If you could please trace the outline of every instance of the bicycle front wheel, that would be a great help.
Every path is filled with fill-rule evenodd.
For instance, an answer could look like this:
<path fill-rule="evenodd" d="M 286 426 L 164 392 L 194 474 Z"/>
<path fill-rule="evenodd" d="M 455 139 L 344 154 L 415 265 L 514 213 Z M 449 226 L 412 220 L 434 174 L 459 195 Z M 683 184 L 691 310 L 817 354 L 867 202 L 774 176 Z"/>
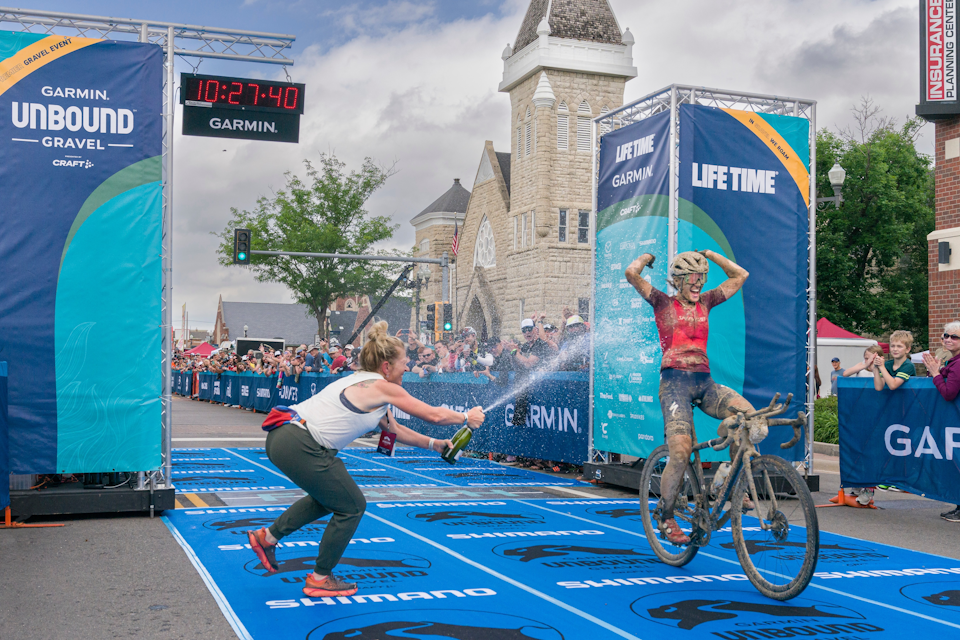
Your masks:
<path fill-rule="evenodd" d="M 686 564 L 691 561 L 698 551 L 698 547 L 693 544 L 678 546 L 667 541 L 662 535 L 658 526 L 662 516 L 661 477 L 669 458 L 669 446 L 663 445 L 654 450 L 643 466 L 640 485 L 640 505 L 644 531 L 651 548 L 660 560 L 667 564 L 678 567 Z M 693 538 L 697 530 L 694 516 L 699 484 L 692 465 L 688 462 L 676 500 L 674 515 L 677 523 L 685 534 Z"/>
<path fill-rule="evenodd" d="M 751 465 L 757 500 L 753 510 L 745 511 L 743 502 L 745 498 L 751 498 L 747 476 L 743 472 L 732 497 L 731 522 L 733 542 L 739 559 L 748 578 L 762 594 L 772 599 L 787 600 L 798 595 L 807 587 L 814 573 L 819 551 L 819 527 L 813 499 L 803 479 L 794 467 L 778 456 L 764 455 L 752 459 Z"/>

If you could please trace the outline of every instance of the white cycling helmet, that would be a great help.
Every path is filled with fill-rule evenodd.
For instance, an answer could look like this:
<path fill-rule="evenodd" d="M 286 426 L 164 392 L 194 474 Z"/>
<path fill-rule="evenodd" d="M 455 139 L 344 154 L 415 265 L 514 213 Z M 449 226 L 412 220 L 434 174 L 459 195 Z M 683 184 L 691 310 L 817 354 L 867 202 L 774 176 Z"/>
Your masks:
<path fill-rule="evenodd" d="M 687 251 L 679 254 L 675 257 L 670 267 L 670 275 L 676 288 L 681 289 L 683 285 L 683 280 L 688 276 L 692 274 L 704 274 L 703 284 L 709 269 L 709 264 L 707 260 L 701 253 L 693 251 Z"/>
<path fill-rule="evenodd" d="M 700 253 L 695 251 L 687 251 L 681 253 L 676 256 L 671 264 L 670 271 L 671 277 L 679 277 L 695 273 L 707 274 L 709 270 L 709 263 L 705 257 Z"/>

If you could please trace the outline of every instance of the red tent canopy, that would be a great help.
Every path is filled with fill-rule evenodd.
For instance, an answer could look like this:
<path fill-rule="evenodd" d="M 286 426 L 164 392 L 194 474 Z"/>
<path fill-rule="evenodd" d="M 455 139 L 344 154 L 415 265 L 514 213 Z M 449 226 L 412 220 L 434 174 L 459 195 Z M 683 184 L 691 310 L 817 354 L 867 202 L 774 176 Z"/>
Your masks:
<path fill-rule="evenodd" d="M 818 338 L 840 338 L 869 339 L 841 328 L 825 318 L 822 318 L 817 321 L 816 329 Z M 888 343 L 877 342 L 885 352 L 888 352 Z"/>
<path fill-rule="evenodd" d="M 185 352 L 185 355 L 197 355 L 208 356 L 212 353 L 215 348 L 214 346 L 205 342 L 192 349 Z"/>

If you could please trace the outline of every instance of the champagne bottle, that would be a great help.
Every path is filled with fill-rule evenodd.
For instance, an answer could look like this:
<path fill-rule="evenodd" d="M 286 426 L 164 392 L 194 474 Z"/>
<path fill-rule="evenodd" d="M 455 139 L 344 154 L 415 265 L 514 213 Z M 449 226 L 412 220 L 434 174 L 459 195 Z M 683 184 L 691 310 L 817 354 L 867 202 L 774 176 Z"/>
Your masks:
<path fill-rule="evenodd" d="M 442 459 L 450 464 L 455 464 L 465 446 L 468 444 L 472 436 L 472 430 L 468 425 L 464 424 L 455 434 L 451 441 L 454 447 L 445 447 L 441 455 Z"/>

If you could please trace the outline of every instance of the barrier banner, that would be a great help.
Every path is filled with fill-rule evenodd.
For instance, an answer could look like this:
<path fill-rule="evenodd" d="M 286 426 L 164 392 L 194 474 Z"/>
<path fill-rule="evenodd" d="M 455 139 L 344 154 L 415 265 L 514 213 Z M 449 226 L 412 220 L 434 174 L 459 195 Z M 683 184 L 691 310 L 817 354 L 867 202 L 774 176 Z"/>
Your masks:
<path fill-rule="evenodd" d="M 624 272 L 628 265 L 643 253 L 650 253 L 657 258 L 651 269 L 646 270 L 644 278 L 659 290 L 667 292 L 669 152 L 669 112 L 664 112 L 610 133 L 601 138 L 597 199 L 598 203 L 594 295 L 594 383 L 593 446 L 598 449 L 645 457 L 662 442 L 663 422 L 658 399 L 661 353 L 653 309 L 625 279 Z"/>
<path fill-rule="evenodd" d="M 8 450 L 7 372 L 7 363 L 0 361 L 0 510 L 9 505 L 9 480 L 10 470 Z"/>
<path fill-rule="evenodd" d="M 256 374 L 248 373 L 238 374 L 239 394 L 239 404 L 242 408 L 249 409 L 254 409 L 254 401 L 256 394 Z"/>
<path fill-rule="evenodd" d="M 199 387 L 198 398 L 201 400 L 212 401 L 213 397 L 213 381 L 216 380 L 216 374 L 210 374 L 202 373 L 198 375 Z"/>
<path fill-rule="evenodd" d="M 896 390 L 875 391 L 872 379 L 841 377 L 838 382 L 840 461 L 841 487 L 868 487 L 886 483 L 931 499 L 960 504 L 960 401 L 946 402 L 928 378 L 911 378 Z"/>
<path fill-rule="evenodd" d="M 486 423 L 473 433 L 468 449 L 483 452 L 493 452 L 580 464 L 587 448 L 589 383 L 585 374 L 557 372 L 543 375 L 530 387 L 528 416 L 524 426 L 512 425 L 515 395 L 511 387 L 488 383 L 469 374 L 445 374 L 422 379 L 414 374 L 404 374 L 403 386 L 411 395 L 429 404 L 462 411 L 478 405 L 486 407 Z M 461 425 L 440 426 L 429 423 L 394 409 L 397 420 L 420 433 L 433 437 L 450 438 Z"/>
<path fill-rule="evenodd" d="M 403 386 L 411 395 L 429 404 L 462 411 L 478 405 L 488 408 L 486 424 L 474 433 L 468 448 L 473 451 L 494 452 L 580 464 L 587 446 L 589 382 L 583 373 L 560 372 L 541 375 L 529 392 L 529 411 L 525 426 L 513 426 L 514 394 L 512 384 L 502 386 L 468 374 L 445 374 L 422 379 L 416 374 L 404 374 Z M 276 405 L 291 405 L 304 401 L 341 376 L 324 374 L 302 374 L 298 382 L 291 377 L 284 377 L 281 387 L 277 389 L 277 376 L 225 373 L 199 373 L 200 399 L 235 404 L 225 399 L 228 389 L 245 406 L 244 386 L 253 397 L 252 406 L 256 411 L 266 413 Z M 416 431 L 432 437 L 450 438 L 461 425 L 445 426 L 432 425 L 394 408 L 397 420 Z"/>
<path fill-rule="evenodd" d="M 805 398 L 809 175 L 809 122 L 803 118 L 693 105 L 680 105 L 680 158 L 678 252 L 710 249 L 730 259 L 751 273 L 740 294 L 711 310 L 708 351 L 713 379 L 740 392 L 755 406 L 766 406 L 776 393 L 795 395 L 788 417 L 795 417 Z M 772 427 L 768 438 L 759 447 L 762 453 L 775 453 L 789 460 L 803 459 L 803 440 L 787 452 L 778 447 L 794 436 L 791 427 Z M 701 440 L 715 437 L 717 421 L 697 412 L 697 436 Z M 711 263 L 706 289 L 713 289 L 727 278 L 722 269 Z"/>
<path fill-rule="evenodd" d="M 161 243 L 161 162 L 162 50 L 158 45 L 27 33 L 0 32 L 0 182 L 3 186 L 4 220 L 8 220 L 0 239 L 0 352 L 31 354 L 10 362 L 9 399 L 10 457 L 14 474 L 152 470 L 161 465 Z"/>

